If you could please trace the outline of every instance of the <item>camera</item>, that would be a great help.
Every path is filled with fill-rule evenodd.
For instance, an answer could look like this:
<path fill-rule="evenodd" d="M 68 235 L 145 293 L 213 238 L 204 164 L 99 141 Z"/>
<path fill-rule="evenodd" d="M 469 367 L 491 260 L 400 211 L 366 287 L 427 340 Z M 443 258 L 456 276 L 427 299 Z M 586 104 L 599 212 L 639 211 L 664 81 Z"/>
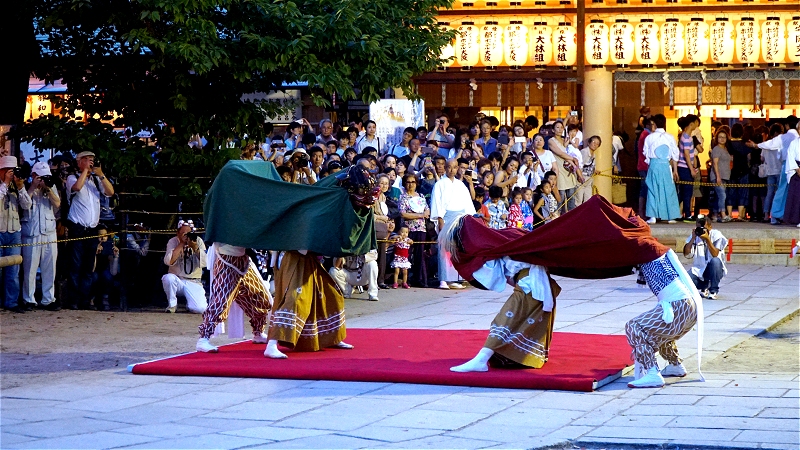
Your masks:
<path fill-rule="evenodd" d="M 43 175 L 39 177 L 44 184 L 49 188 L 52 188 L 55 184 L 55 180 L 53 176 L 51 175 Z"/>
<path fill-rule="evenodd" d="M 303 168 L 308 167 L 309 161 L 308 155 L 303 152 L 294 152 L 292 156 L 291 160 L 296 169 L 300 169 Z"/>
<path fill-rule="evenodd" d="M 93 163 L 92 166 L 94 168 L 101 168 L 101 161 L 99 158 L 95 158 Z"/>
<path fill-rule="evenodd" d="M 22 180 L 29 178 L 31 174 L 31 169 L 30 165 L 24 165 L 20 167 L 16 167 L 12 169 L 14 176 L 19 179 L 24 179 Z"/>
<path fill-rule="evenodd" d="M 695 235 L 698 236 L 702 236 L 702 235 L 706 234 L 707 231 L 705 227 L 700 226 L 695 229 Z"/>
<path fill-rule="evenodd" d="M 188 241 L 192 242 L 196 242 L 199 234 L 194 231 L 190 231 L 185 235 Z"/>

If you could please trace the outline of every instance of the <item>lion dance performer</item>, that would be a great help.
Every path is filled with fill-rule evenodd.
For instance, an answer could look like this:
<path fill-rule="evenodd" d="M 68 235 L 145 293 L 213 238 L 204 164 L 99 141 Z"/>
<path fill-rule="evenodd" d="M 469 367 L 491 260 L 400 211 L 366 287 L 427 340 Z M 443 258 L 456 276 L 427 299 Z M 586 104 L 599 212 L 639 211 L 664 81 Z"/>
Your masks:
<path fill-rule="evenodd" d="M 615 207 L 599 196 L 595 196 L 581 206 L 556 220 L 529 233 L 516 229 L 493 230 L 485 226 L 479 218 L 464 216 L 446 224 L 440 243 L 451 251 L 453 262 L 460 275 L 478 287 L 502 292 L 506 283 L 515 287 L 513 292 L 493 321 L 485 345 L 472 360 L 450 369 L 456 372 L 488 371 L 490 365 L 496 367 L 518 366 L 541 368 L 548 359 L 556 308 L 556 298 L 561 290 L 549 274 L 584 279 L 601 279 L 629 275 L 635 266 L 667 258 L 668 248 L 660 244 L 651 236 L 648 225 L 628 208 Z M 592 233 L 583 232 L 587 223 L 592 224 Z M 671 354 L 667 358 L 676 361 Z"/>
<path fill-rule="evenodd" d="M 297 351 L 316 351 L 326 347 L 353 348 L 344 342 L 346 336 L 344 299 L 335 282 L 319 263 L 318 255 L 341 256 L 366 253 L 377 247 L 371 208 L 379 189 L 364 167 L 356 166 L 311 185 L 285 183 L 271 164 L 248 161 L 230 161 L 215 180 L 205 203 L 206 240 L 227 244 L 219 246 L 221 273 L 226 276 L 219 292 L 220 302 L 229 306 L 234 297 L 251 299 L 263 284 L 253 264 L 250 270 L 245 269 L 244 248 L 265 249 L 281 252 L 275 277 L 275 303 L 238 301 L 253 324 L 254 343 L 267 343 L 265 356 L 273 358 L 287 358 L 277 347 L 279 343 Z M 266 201 L 252 202 L 252 192 L 269 193 Z M 225 312 L 215 317 L 212 310 L 210 323 L 217 323 L 225 318 Z M 258 285 L 249 283 L 251 272 L 258 279 Z M 214 303 L 214 280 L 212 280 L 211 310 Z M 269 329 L 266 335 L 262 333 L 269 316 Z M 200 331 L 208 334 L 205 319 Z M 323 233 L 319 224 L 326 224 Z M 215 265 L 212 274 L 218 273 Z M 242 258 L 241 262 L 230 258 Z"/>

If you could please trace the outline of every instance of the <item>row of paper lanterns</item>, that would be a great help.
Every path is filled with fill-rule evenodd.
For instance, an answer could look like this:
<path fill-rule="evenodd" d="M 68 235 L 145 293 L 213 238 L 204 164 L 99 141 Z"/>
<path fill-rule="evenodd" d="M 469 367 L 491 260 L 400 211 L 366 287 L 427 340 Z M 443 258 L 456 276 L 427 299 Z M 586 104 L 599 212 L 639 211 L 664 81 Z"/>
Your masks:
<path fill-rule="evenodd" d="M 619 19 L 609 25 L 600 20 L 593 20 L 585 27 L 585 63 L 595 66 L 613 64 L 624 67 L 634 63 L 649 66 L 656 65 L 660 60 L 669 65 L 679 65 L 685 60 L 695 65 L 702 65 L 709 62 L 720 65 L 735 64 L 753 65 L 761 61 L 773 65 L 786 62 L 800 63 L 800 15 L 785 24 L 781 17 L 769 17 L 762 24 L 752 18 L 744 17 L 734 25 L 728 18 L 717 18 L 709 24 L 703 18 L 694 18 L 685 24 L 672 17 L 659 25 L 651 19 L 643 19 L 633 26 L 627 19 Z M 504 64 L 514 67 L 527 65 L 544 66 L 548 65 L 571 66 L 577 62 L 577 30 L 570 23 L 562 22 L 554 28 L 543 22 L 535 22 L 531 28 L 518 21 L 511 20 L 505 27 L 494 21 L 487 21 L 482 27 L 466 21 L 458 27 L 455 41 L 443 49 L 442 58 L 454 57 L 445 66 L 473 67 L 480 63 L 484 66 L 494 67 Z M 441 23 L 444 28 L 449 24 Z"/>

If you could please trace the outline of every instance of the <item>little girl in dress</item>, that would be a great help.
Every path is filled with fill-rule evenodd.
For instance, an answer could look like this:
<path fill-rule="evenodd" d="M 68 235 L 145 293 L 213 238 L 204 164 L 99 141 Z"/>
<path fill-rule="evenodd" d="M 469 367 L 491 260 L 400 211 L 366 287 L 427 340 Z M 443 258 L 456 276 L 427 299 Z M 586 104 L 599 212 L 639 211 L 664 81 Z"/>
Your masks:
<path fill-rule="evenodd" d="M 392 286 L 393 290 L 399 288 L 398 279 L 401 269 L 402 271 L 402 288 L 406 289 L 410 288 L 407 282 L 408 271 L 411 267 L 411 263 L 409 259 L 409 249 L 413 242 L 412 240 L 408 238 L 409 232 L 408 226 L 400 226 L 399 235 L 395 240 L 394 249 L 394 259 L 390 266 L 395 269 L 394 274 L 394 283 Z"/>
<path fill-rule="evenodd" d="M 510 206 L 507 221 L 507 228 L 522 228 L 524 224 L 524 219 L 522 210 L 523 194 L 521 190 L 516 189 L 509 195 L 513 202 Z"/>
<path fill-rule="evenodd" d="M 541 221 L 548 223 L 558 217 L 558 204 L 552 192 L 552 185 L 547 181 L 543 181 L 540 186 L 541 196 L 533 211 L 537 218 Z"/>

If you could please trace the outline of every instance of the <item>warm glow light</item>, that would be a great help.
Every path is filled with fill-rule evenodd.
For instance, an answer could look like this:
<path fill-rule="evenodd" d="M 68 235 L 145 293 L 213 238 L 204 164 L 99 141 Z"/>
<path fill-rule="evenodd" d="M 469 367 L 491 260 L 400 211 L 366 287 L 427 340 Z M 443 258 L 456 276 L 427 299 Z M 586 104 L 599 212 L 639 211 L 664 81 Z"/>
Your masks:
<path fill-rule="evenodd" d="M 766 21 L 761 26 L 761 54 L 764 61 L 770 64 L 778 64 L 784 61 L 786 50 L 786 42 L 784 39 L 784 28 L 783 23 L 779 17 L 768 17 Z"/>
<path fill-rule="evenodd" d="M 522 21 L 512 21 L 509 25 L 505 27 L 504 42 L 505 61 L 508 66 L 522 66 L 526 64 L 528 57 L 528 30 L 526 26 L 522 25 Z"/>
<path fill-rule="evenodd" d="M 657 64 L 659 56 L 658 26 L 654 23 L 652 19 L 643 19 L 641 23 L 637 24 L 635 28 L 635 53 L 637 61 L 643 65 L 653 65 Z"/>
<path fill-rule="evenodd" d="M 452 66 L 455 62 L 455 48 L 452 41 L 442 47 L 441 52 L 440 59 L 447 59 L 453 57 L 449 62 L 445 62 L 441 67 L 448 67 Z M 449 30 L 449 23 L 445 22 L 439 22 L 439 26 L 442 30 L 447 31 Z"/>
<path fill-rule="evenodd" d="M 711 26 L 710 38 L 711 46 L 711 58 L 714 63 L 719 64 L 730 64 L 734 56 L 734 30 L 732 24 L 725 18 L 717 18 Z"/>
<path fill-rule="evenodd" d="M 743 18 L 736 26 L 736 57 L 739 62 L 747 65 L 751 65 L 758 63 L 760 46 L 759 43 L 759 29 L 757 23 L 751 18 Z"/>
<path fill-rule="evenodd" d="M 626 21 L 618 21 L 611 25 L 610 30 L 610 55 L 612 63 L 621 66 L 627 66 L 632 63 L 634 56 L 634 27 Z"/>
<path fill-rule="evenodd" d="M 709 56 L 709 43 L 708 39 L 709 27 L 702 19 L 697 19 L 693 18 L 690 23 L 686 26 L 686 58 L 694 65 L 701 65 L 705 63 Z"/>
<path fill-rule="evenodd" d="M 675 19 L 669 18 L 665 23 L 661 25 L 660 31 L 661 47 L 661 54 L 662 58 L 667 64 L 674 65 L 680 64 L 684 57 L 684 26 Z"/>
<path fill-rule="evenodd" d="M 485 66 L 494 67 L 499 65 L 503 59 L 502 36 L 502 29 L 497 22 L 489 21 L 481 28 L 480 53 L 480 61 Z"/>
<path fill-rule="evenodd" d="M 800 16 L 794 16 L 787 26 L 787 54 L 789 62 L 800 63 Z"/>
<path fill-rule="evenodd" d="M 605 64 L 609 57 L 609 27 L 600 20 L 594 20 L 586 27 L 585 38 L 585 47 L 586 61 L 593 66 L 601 66 Z"/>
<path fill-rule="evenodd" d="M 570 66 L 575 64 L 577 59 L 577 52 L 576 29 L 568 23 L 562 22 L 555 30 L 553 38 L 553 52 L 555 56 L 556 64 L 560 66 Z"/>
<path fill-rule="evenodd" d="M 551 63 L 553 54 L 552 33 L 551 27 L 547 26 L 546 22 L 536 22 L 531 29 L 530 36 L 531 59 L 534 64 L 538 66 L 544 66 Z"/>
<path fill-rule="evenodd" d="M 471 22 L 465 22 L 457 29 L 458 33 L 456 41 L 456 61 L 463 67 L 470 67 L 476 65 L 479 60 L 479 40 L 480 36 L 478 27 Z"/>

